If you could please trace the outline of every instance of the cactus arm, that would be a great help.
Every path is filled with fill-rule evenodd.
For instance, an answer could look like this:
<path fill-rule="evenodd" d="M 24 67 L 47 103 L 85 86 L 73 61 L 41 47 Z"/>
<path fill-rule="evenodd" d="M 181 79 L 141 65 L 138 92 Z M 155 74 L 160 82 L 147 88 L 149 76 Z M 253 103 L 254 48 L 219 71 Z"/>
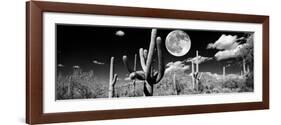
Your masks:
<path fill-rule="evenodd" d="M 146 68 L 145 73 L 146 79 L 150 79 L 150 78 L 151 74 L 150 76 L 151 71 L 150 68 L 151 70 L 151 65 L 154 52 L 155 46 L 155 39 L 157 31 L 156 29 L 152 29 L 151 36 L 150 46 L 149 47 L 148 54 L 146 62 Z"/>
<path fill-rule="evenodd" d="M 202 73 L 200 73 L 198 80 L 200 80 L 202 76 Z"/>
<path fill-rule="evenodd" d="M 129 74 L 130 79 L 136 79 L 134 78 L 141 80 L 145 80 L 145 75 L 144 71 L 135 71 L 130 68 L 128 64 L 128 60 L 127 56 L 123 56 L 123 62 L 128 71 L 129 71 L 130 75 Z"/>
<path fill-rule="evenodd" d="M 111 84 L 114 86 L 117 80 L 118 76 L 117 74 L 114 74 L 114 76 L 112 80 Z"/>
<path fill-rule="evenodd" d="M 136 72 L 137 64 L 137 54 L 135 54 L 134 59 L 134 69 L 133 67 L 134 72 Z"/>
<path fill-rule="evenodd" d="M 136 78 L 140 80 L 145 80 L 145 73 L 142 71 L 136 71 Z"/>
<path fill-rule="evenodd" d="M 128 59 L 127 56 L 124 55 L 123 58 L 123 62 L 125 66 L 129 72 L 130 73 L 135 72 L 129 67 L 128 63 Z"/>
<path fill-rule="evenodd" d="M 145 59 L 146 61 L 144 52 L 143 48 L 140 48 L 139 51 L 140 60 L 141 66 L 144 72 L 146 71 L 146 65 L 145 61 Z"/>
<path fill-rule="evenodd" d="M 147 53 L 148 55 L 147 49 L 144 49 L 143 51 L 144 59 L 147 60 Z"/>
<path fill-rule="evenodd" d="M 157 37 L 156 42 L 157 46 L 158 60 L 158 72 L 156 80 L 156 83 L 158 83 L 162 78 L 164 74 L 165 69 L 164 65 L 162 52 L 161 47 L 161 41 L 162 43 L 161 37 Z"/>
<path fill-rule="evenodd" d="M 129 78 L 132 80 L 133 79 L 145 80 L 145 75 L 143 71 L 135 71 L 137 72 L 133 72 L 129 74 Z"/>

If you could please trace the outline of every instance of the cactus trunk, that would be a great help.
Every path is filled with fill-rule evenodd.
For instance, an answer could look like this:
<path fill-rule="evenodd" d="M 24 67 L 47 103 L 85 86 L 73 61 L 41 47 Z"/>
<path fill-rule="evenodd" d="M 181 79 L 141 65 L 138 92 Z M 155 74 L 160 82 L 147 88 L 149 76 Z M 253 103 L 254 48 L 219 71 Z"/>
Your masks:
<path fill-rule="evenodd" d="M 115 88 L 114 88 L 117 78 L 117 74 L 114 74 L 114 57 L 111 57 L 110 64 L 110 68 L 109 83 L 109 90 L 108 97 L 110 98 L 114 97 L 114 92 Z"/>
<path fill-rule="evenodd" d="M 177 96 L 179 94 L 178 91 L 178 87 L 176 81 L 176 73 L 174 73 L 173 78 L 173 84 L 174 88 L 173 86 L 174 90 L 174 92 Z"/>
<path fill-rule="evenodd" d="M 243 59 L 243 74 L 246 74 L 246 62 L 244 58 Z"/>
<path fill-rule="evenodd" d="M 193 61 L 191 61 L 192 73 L 191 72 L 192 76 L 192 89 L 195 89 L 195 84 L 194 71 L 194 65 Z"/>
<path fill-rule="evenodd" d="M 223 66 L 223 85 L 225 81 L 225 66 Z"/>
<path fill-rule="evenodd" d="M 153 96 L 153 89 L 154 85 L 149 83 L 150 82 L 145 81 L 144 84 L 145 82 L 143 90 L 144 96 Z"/>
<path fill-rule="evenodd" d="M 198 50 L 196 50 L 196 73 L 198 77 L 199 69 L 199 59 L 198 61 L 199 57 Z M 196 90 L 198 91 L 199 87 L 199 80 L 197 77 L 195 81 L 197 82 L 195 82 L 196 86 Z"/>
<path fill-rule="evenodd" d="M 72 77 L 70 76 L 67 89 L 67 93 L 68 97 L 71 97 L 71 87 Z"/>
<path fill-rule="evenodd" d="M 196 89 L 198 91 L 199 84 L 198 86 L 199 82 L 198 76 L 199 72 L 199 53 L 197 49 L 196 52 L 196 58 L 194 59 L 197 59 L 191 62 L 192 70 L 192 83 L 193 89 Z M 195 68 L 194 70 L 194 66 L 195 64 Z"/>
<path fill-rule="evenodd" d="M 198 74 L 199 70 L 199 60 L 198 62 L 199 57 L 198 50 L 196 52 L 196 71 Z"/>
<path fill-rule="evenodd" d="M 136 89 L 135 91 L 136 87 L 135 89 L 136 85 L 136 79 L 134 79 L 132 84 L 133 86 L 133 94 L 135 97 L 135 93 Z M 137 54 L 135 54 L 134 59 L 134 72 L 136 72 L 136 67 L 137 69 L 136 65 L 137 59 Z"/>

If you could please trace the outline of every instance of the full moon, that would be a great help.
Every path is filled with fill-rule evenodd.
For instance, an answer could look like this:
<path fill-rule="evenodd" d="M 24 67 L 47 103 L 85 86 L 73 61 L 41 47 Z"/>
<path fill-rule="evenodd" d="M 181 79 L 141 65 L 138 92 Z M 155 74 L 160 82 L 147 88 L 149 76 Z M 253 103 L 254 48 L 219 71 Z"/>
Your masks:
<path fill-rule="evenodd" d="M 175 56 L 179 56 L 177 57 L 184 56 L 186 54 L 187 54 L 190 49 L 191 45 L 191 41 L 189 36 L 184 31 L 180 30 L 175 30 L 171 32 L 167 35 L 165 43 L 165 45 L 169 53 Z"/>

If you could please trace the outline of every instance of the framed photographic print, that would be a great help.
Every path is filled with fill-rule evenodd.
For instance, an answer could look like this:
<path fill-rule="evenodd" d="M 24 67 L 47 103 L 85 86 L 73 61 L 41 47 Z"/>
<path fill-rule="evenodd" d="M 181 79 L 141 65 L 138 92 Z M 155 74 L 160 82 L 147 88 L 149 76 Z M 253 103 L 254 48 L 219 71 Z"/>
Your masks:
<path fill-rule="evenodd" d="M 269 16 L 219 13 L 209 12 L 188 11 L 111 6 L 31 1 L 26 3 L 27 17 L 26 79 L 26 122 L 30 124 L 111 119 L 158 116 L 203 113 L 250 110 L 269 109 Z"/>

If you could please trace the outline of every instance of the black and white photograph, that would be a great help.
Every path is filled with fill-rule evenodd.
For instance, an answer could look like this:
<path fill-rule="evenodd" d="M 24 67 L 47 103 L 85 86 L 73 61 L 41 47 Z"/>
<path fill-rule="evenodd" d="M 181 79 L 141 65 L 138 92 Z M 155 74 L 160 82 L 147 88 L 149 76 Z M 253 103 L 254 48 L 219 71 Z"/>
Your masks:
<path fill-rule="evenodd" d="M 270 53 L 271 20 L 270 15 L 259 13 L 248 13 L 239 9 L 238 13 L 229 11 L 230 6 L 238 6 L 238 4 L 230 4 L 226 6 L 221 3 L 209 7 L 218 9 L 224 7 L 223 11 L 198 8 L 194 5 L 178 3 L 178 5 L 191 5 L 187 9 L 173 6 L 161 6 L 164 8 L 158 8 L 159 2 L 154 3 L 158 6 L 137 6 L 109 3 L 105 5 L 96 3 L 28 1 L 25 6 L 26 11 L 25 20 L 25 43 L 25 81 L 25 98 L 19 99 L 21 101 L 25 100 L 25 115 L 27 124 L 42 124 L 68 122 L 82 122 L 86 124 L 90 121 L 165 116 L 198 114 L 225 112 L 259 110 L 265 110 L 270 108 L 270 64 L 272 63 Z M 10 68 L 19 69 L 16 65 L 11 66 L 1 65 L 9 68 L 9 72 L 3 72 L 14 75 L 15 71 Z M 201 118 L 196 115 L 193 120 L 188 118 L 189 123 L 197 123 Z M 244 115 L 239 114 L 244 121 L 254 122 Z M 13 49 L 9 49 L 6 53 L 17 49 L 18 44 L 13 44 Z M 18 60 L 8 60 L 9 64 Z M 217 124 L 217 120 L 207 122 Z M 238 122 L 230 122 L 236 124 L 242 120 L 235 120 Z M 213 5 L 212 2 L 203 5 Z"/>
<path fill-rule="evenodd" d="M 55 100 L 83 99 L 112 98 L 137 97 L 166 96 L 200 95 L 207 94 L 214 96 L 221 94 L 254 92 L 254 39 L 254 32 L 243 32 L 227 30 L 228 31 L 212 30 L 179 29 L 152 27 L 129 27 L 92 25 L 56 24 L 56 65 Z"/>

